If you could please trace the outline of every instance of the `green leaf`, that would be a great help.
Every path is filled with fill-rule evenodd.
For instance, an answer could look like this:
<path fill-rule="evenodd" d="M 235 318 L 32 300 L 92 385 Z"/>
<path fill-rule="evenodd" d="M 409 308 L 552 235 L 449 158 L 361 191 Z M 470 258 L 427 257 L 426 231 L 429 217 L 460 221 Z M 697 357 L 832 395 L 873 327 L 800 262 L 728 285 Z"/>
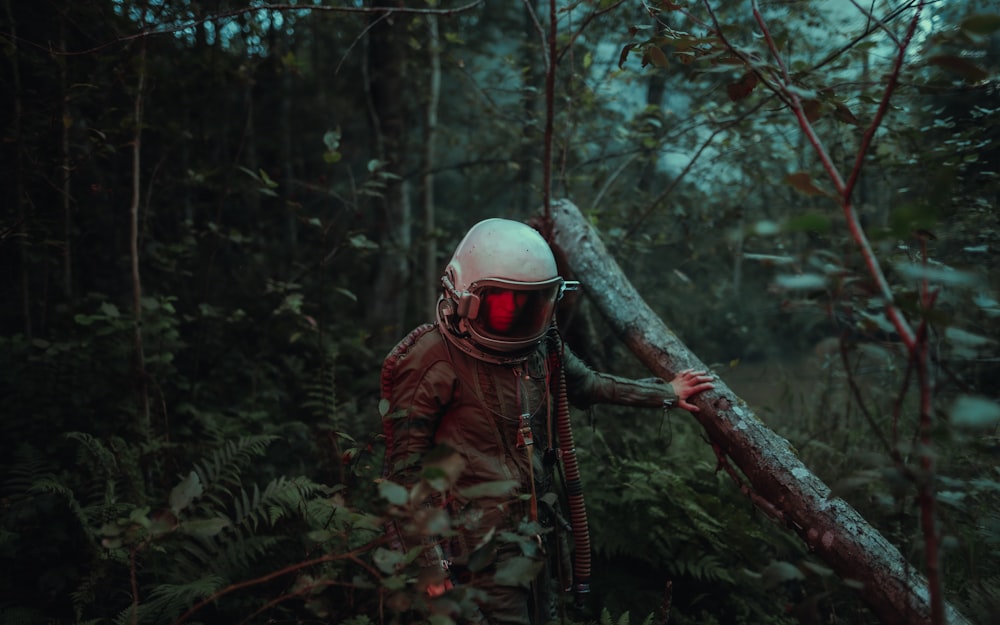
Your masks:
<path fill-rule="evenodd" d="M 369 239 L 363 234 L 353 235 L 349 240 L 349 243 L 353 248 L 361 250 L 376 250 L 379 248 L 378 244 Z"/>
<path fill-rule="evenodd" d="M 381 579 L 381 585 L 388 590 L 403 590 L 406 586 L 406 577 L 402 575 L 395 575 Z"/>
<path fill-rule="evenodd" d="M 423 535 L 435 536 L 447 534 L 451 529 L 451 518 L 445 510 L 439 508 L 433 509 L 426 513 L 420 516 L 418 525 Z"/>
<path fill-rule="evenodd" d="M 759 220 L 752 227 L 753 234 L 760 236 L 770 236 L 778 234 L 781 232 L 781 228 L 778 223 L 770 220 Z"/>
<path fill-rule="evenodd" d="M 394 550 L 379 547 L 373 553 L 372 558 L 373 562 L 379 570 L 386 574 L 391 574 L 396 572 L 398 566 L 402 564 L 404 560 L 404 554 Z"/>
<path fill-rule="evenodd" d="M 149 506 L 143 506 L 145 507 L 136 508 L 130 511 L 128 520 L 146 528 L 150 527 L 151 522 L 148 515 L 150 510 Z"/>
<path fill-rule="evenodd" d="M 264 169 L 260 169 L 259 172 L 261 181 L 262 181 L 267 189 L 273 189 L 278 187 L 278 183 L 271 179 Z"/>
<path fill-rule="evenodd" d="M 973 349 L 986 347 L 997 342 L 995 339 L 968 332 L 959 328 L 949 327 L 945 331 L 945 336 L 951 341 Z"/>
<path fill-rule="evenodd" d="M 486 482 L 462 489 L 459 494 L 463 498 L 473 499 L 487 497 L 502 497 L 511 495 L 512 491 L 517 486 L 517 482 L 513 480 L 498 481 Z"/>
<path fill-rule="evenodd" d="M 1000 316 L 1000 303 L 994 298 L 981 294 L 974 297 L 973 300 L 974 304 L 980 308 L 987 316 L 994 317 Z"/>
<path fill-rule="evenodd" d="M 781 289 L 790 290 L 820 290 L 826 288 L 826 278 L 818 274 L 805 274 L 787 275 L 780 275 L 775 277 L 775 285 Z"/>
<path fill-rule="evenodd" d="M 341 131 L 339 127 L 334 130 L 328 130 L 323 136 L 323 142 L 329 152 L 336 152 L 339 148 L 341 137 Z"/>
<path fill-rule="evenodd" d="M 203 494 L 203 486 L 197 473 L 193 470 L 189 475 L 176 486 L 172 490 L 169 496 L 169 504 L 172 511 L 177 514 L 189 506 L 192 501 Z"/>
<path fill-rule="evenodd" d="M 469 557 L 468 568 L 471 572 L 476 572 L 481 571 L 492 565 L 496 558 L 496 545 L 494 541 L 488 541 L 483 546 L 475 550 Z"/>
<path fill-rule="evenodd" d="M 542 560 L 521 556 L 517 556 L 503 562 L 498 565 L 495 576 L 495 580 L 498 585 L 515 586 L 527 587 L 534 579 L 544 564 Z"/>
<path fill-rule="evenodd" d="M 200 537 L 211 537 L 216 535 L 231 525 L 230 520 L 220 517 L 196 520 L 183 522 L 180 527 L 181 530 L 188 534 Z"/>
<path fill-rule="evenodd" d="M 355 302 L 359 301 L 358 300 L 357 296 L 352 292 L 346 289 L 341 287 L 336 287 L 338 288 L 333 289 L 338 293 Z"/>
<path fill-rule="evenodd" d="M 968 493 L 957 491 L 942 491 L 937 494 L 937 499 L 942 503 L 957 509 L 964 509 L 964 501 Z"/>
<path fill-rule="evenodd" d="M 970 33 L 977 35 L 989 35 L 1000 29 L 1000 14 L 981 14 L 967 17 L 961 24 L 961 29 Z"/>
<path fill-rule="evenodd" d="M 405 505 L 408 500 L 408 492 L 406 488 L 392 481 L 384 480 L 378 484 L 379 495 L 390 503 L 396 505 Z"/>
<path fill-rule="evenodd" d="M 942 285 L 959 286 L 971 286 L 977 282 L 977 277 L 971 273 L 954 269 L 944 265 L 927 265 L 916 263 L 904 262 L 895 264 L 895 269 L 905 278 L 916 280 L 925 280 Z"/>
<path fill-rule="evenodd" d="M 117 307 L 113 303 L 107 302 L 103 302 L 100 307 L 100 312 L 105 316 L 109 318 L 116 318 L 120 317 L 120 313 Z"/>
<path fill-rule="evenodd" d="M 815 213 L 810 213 L 794 217 L 785 223 L 784 230 L 788 232 L 826 232 L 830 230 L 831 226 L 831 220 L 827 216 Z"/>
<path fill-rule="evenodd" d="M 762 583 L 765 588 L 770 588 L 782 583 L 795 580 L 802 580 L 806 578 L 800 569 L 791 563 L 783 561 L 772 561 L 765 569 L 762 573 Z"/>
<path fill-rule="evenodd" d="M 962 395 L 957 398 L 950 410 L 950 422 L 957 427 L 978 429 L 991 428 L 1000 423 L 1000 405 L 993 401 L 982 397 L 966 395 Z"/>

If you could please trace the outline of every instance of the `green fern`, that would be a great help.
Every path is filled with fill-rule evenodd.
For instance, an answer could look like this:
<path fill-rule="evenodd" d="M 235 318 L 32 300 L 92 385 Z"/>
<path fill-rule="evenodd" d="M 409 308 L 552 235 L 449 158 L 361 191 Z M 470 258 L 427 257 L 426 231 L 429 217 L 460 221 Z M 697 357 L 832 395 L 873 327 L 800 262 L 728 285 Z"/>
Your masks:
<path fill-rule="evenodd" d="M 194 469 L 207 491 L 217 489 L 225 491 L 227 487 L 234 486 L 238 487 L 241 482 L 240 478 L 242 471 L 256 458 L 263 456 L 270 444 L 280 437 L 272 435 L 257 435 L 253 436 L 241 437 L 234 441 L 226 441 L 221 448 L 213 451 L 210 456 L 195 464 Z"/>
<path fill-rule="evenodd" d="M 238 459 L 263 451 L 270 437 L 262 437 L 256 440 L 244 439 L 224 446 L 220 453 L 213 453 L 210 461 L 198 464 L 209 479 L 222 479 L 235 485 L 224 490 L 231 495 L 228 503 L 219 493 L 194 506 L 191 515 L 182 521 L 181 526 L 200 527 L 198 520 L 220 519 L 225 522 L 216 525 L 221 531 L 207 533 L 196 531 L 190 532 L 180 540 L 177 571 L 181 579 L 198 571 L 209 570 L 228 579 L 237 578 L 251 567 L 255 562 L 269 554 L 289 537 L 268 534 L 281 523 L 305 518 L 313 500 L 328 493 L 329 489 L 304 477 L 290 478 L 282 476 L 273 479 L 262 489 L 255 484 L 248 488 L 239 487 L 241 463 Z M 204 471 L 207 466 L 213 467 L 211 472 Z"/>
<path fill-rule="evenodd" d="M 118 461 L 114 453 L 105 446 L 102 442 L 92 435 L 84 432 L 69 432 L 64 435 L 67 439 L 75 441 L 80 444 L 80 450 L 77 462 L 79 466 L 85 466 L 95 468 L 107 477 L 112 477 L 118 474 Z"/>
<path fill-rule="evenodd" d="M 599 625 L 630 625 L 631 621 L 630 611 L 626 610 L 618 617 L 617 622 L 606 607 L 602 609 L 599 619 Z M 654 618 L 654 614 L 649 613 L 642 622 L 641 625 L 652 625 Z"/>
<path fill-rule="evenodd" d="M 686 576 L 701 582 L 723 582 L 729 584 L 736 584 L 735 580 L 730 572 L 729 567 L 716 556 L 711 554 L 704 554 L 694 557 L 681 557 L 670 561 L 668 568 L 673 575 L 680 576 Z"/>
<path fill-rule="evenodd" d="M 1000 611 L 1000 576 L 995 575 L 975 583 L 969 584 L 966 590 L 966 598 L 964 602 L 968 607 L 965 615 L 975 622 L 987 623 L 992 621 Z"/>
<path fill-rule="evenodd" d="M 225 585 L 224 580 L 217 576 L 205 576 L 188 583 L 178 584 L 159 584 L 152 588 L 147 599 L 139 605 L 137 611 L 131 606 L 118 614 L 114 621 L 115 625 L 129 625 L 134 622 L 155 624 L 172 622 L 194 603 L 212 595 Z"/>
<path fill-rule="evenodd" d="M 316 381 L 305 385 L 304 390 L 307 398 L 302 402 L 302 407 L 308 411 L 317 421 L 328 423 L 336 429 L 340 426 L 340 416 L 338 408 L 338 398 L 336 378 L 336 374 L 332 367 L 320 369 Z M 331 363 L 337 354 L 332 354 L 330 359 Z"/>
<path fill-rule="evenodd" d="M 22 443 L 14 451 L 11 463 L 3 483 L 3 493 L 5 497 L 16 499 L 27 495 L 38 476 L 54 474 L 57 469 L 56 465 L 36 447 Z"/>

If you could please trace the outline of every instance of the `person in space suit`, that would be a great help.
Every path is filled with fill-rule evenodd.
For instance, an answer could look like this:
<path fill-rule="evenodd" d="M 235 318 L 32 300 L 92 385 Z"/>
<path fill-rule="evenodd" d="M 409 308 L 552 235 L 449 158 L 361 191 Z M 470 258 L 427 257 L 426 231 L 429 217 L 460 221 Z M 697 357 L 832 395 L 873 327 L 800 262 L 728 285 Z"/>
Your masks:
<path fill-rule="evenodd" d="M 428 536 L 430 524 L 398 519 L 388 528 L 396 546 L 404 551 L 423 544 L 421 565 L 440 574 L 426 578 L 425 590 L 433 598 L 455 586 L 476 588 L 479 612 L 461 620 L 499 625 L 528 625 L 534 620 L 551 618 L 552 605 L 542 606 L 526 584 L 495 573 L 516 559 L 542 562 L 553 548 L 543 540 L 512 540 L 510 536 L 555 524 L 560 515 L 547 505 L 560 464 L 564 462 L 572 442 L 559 439 L 554 421 L 562 399 L 579 407 L 602 403 L 656 408 L 674 406 L 693 412 L 699 409 L 688 401 L 693 395 L 713 388 L 712 376 L 703 371 L 685 370 L 669 382 L 656 378 L 635 380 L 592 370 L 564 344 L 555 325 L 556 307 L 564 292 L 577 286 L 560 277 L 551 249 L 539 232 L 522 222 L 495 218 L 476 223 L 459 243 L 443 274 L 436 321 L 416 328 L 387 355 L 382 368 L 382 424 L 386 438 L 384 478 L 411 488 L 420 481 L 430 453 L 446 449 L 453 459 L 454 482 L 444 495 L 425 488 L 426 508 L 447 513 L 451 531 L 445 539 Z M 462 495 L 482 484 L 500 485 L 500 491 L 486 489 L 474 497 Z M 578 482 L 566 488 L 579 490 Z"/>

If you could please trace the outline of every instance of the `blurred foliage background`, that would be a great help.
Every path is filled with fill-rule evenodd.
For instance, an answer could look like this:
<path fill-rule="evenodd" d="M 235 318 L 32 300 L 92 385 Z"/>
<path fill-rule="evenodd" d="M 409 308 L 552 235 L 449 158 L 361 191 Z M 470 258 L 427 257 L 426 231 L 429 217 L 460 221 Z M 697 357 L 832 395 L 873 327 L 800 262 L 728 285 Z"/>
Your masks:
<path fill-rule="evenodd" d="M 387 349 L 429 314 L 441 269 L 464 231 L 482 217 L 535 217 L 549 192 L 580 205 L 638 290 L 688 346 L 798 450 L 804 462 L 901 549 L 917 571 L 925 566 L 916 493 L 889 450 L 911 457 L 917 436 L 916 384 L 819 160 L 786 105 L 746 69 L 770 61 L 762 32 L 746 2 L 558 2 L 553 46 L 549 3 L 428 1 L 389 11 L 367 2 L 290 3 L 184 0 L 4 1 L 0 21 L 3 141 L 0 145 L 0 406 L 0 623 L 391 622 L 435 617 L 378 543 L 380 522 L 398 501 L 380 489 L 379 367 Z M 929 329 L 935 403 L 933 448 L 945 594 L 971 621 L 989 624 L 1000 607 L 998 389 L 1000 197 L 1000 17 L 986 1 L 874 0 L 862 3 L 760 1 L 824 148 L 839 168 L 865 163 L 852 199 L 899 306 Z M 592 611 L 566 618 L 612 625 L 638 620 L 683 623 L 875 623 L 847 580 L 839 580 L 790 533 L 766 520 L 716 467 L 711 447 L 690 417 L 601 408 L 576 417 L 597 562 Z M 584 299 L 566 330 L 574 349 L 600 370 L 645 376 Z M 917 8 L 923 10 L 884 121 L 867 152 L 858 155 L 864 130 L 876 114 L 899 43 Z M 933 309 L 915 304 L 924 280 L 937 292 Z M 749 62 L 718 52 L 719 33 Z"/>

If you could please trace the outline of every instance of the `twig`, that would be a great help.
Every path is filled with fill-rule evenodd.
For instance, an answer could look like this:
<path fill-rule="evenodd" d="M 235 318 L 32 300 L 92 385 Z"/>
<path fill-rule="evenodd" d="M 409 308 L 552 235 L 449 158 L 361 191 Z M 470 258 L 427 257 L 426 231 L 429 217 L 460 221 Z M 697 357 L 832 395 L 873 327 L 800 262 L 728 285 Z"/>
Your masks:
<path fill-rule="evenodd" d="M 885 303 L 885 313 L 910 351 L 916 348 L 914 331 L 905 317 L 893 301 L 892 291 L 860 222 L 860 218 L 851 201 L 850 196 L 864 157 L 888 107 L 889 97 L 898 83 L 906 48 L 901 48 L 898 54 L 895 67 L 889 77 L 885 95 L 875 117 L 866 132 L 859 150 L 850 185 L 845 183 L 828 151 L 826 150 L 805 113 L 801 99 L 795 91 L 784 89 L 787 95 L 800 126 L 815 151 L 836 189 L 851 234 L 858 247 L 869 273 Z M 754 16 L 764 33 L 770 52 L 778 61 L 787 85 L 791 84 L 787 70 L 767 24 L 759 10 L 757 0 L 752 0 Z M 911 22 L 908 36 L 905 40 L 908 45 L 921 13 L 922 1 Z"/>
<path fill-rule="evenodd" d="M 232 584 L 212 594 L 193 606 L 172 623 L 175 625 L 180 625 L 202 608 L 218 599 L 235 591 L 265 583 L 298 570 L 323 563 L 346 559 L 359 564 L 378 578 L 378 573 L 369 565 L 361 560 L 358 555 L 365 552 L 379 541 L 375 543 L 370 543 L 358 549 L 346 553 L 334 554 L 329 554 L 313 559 L 293 564 L 254 579 Z"/>

